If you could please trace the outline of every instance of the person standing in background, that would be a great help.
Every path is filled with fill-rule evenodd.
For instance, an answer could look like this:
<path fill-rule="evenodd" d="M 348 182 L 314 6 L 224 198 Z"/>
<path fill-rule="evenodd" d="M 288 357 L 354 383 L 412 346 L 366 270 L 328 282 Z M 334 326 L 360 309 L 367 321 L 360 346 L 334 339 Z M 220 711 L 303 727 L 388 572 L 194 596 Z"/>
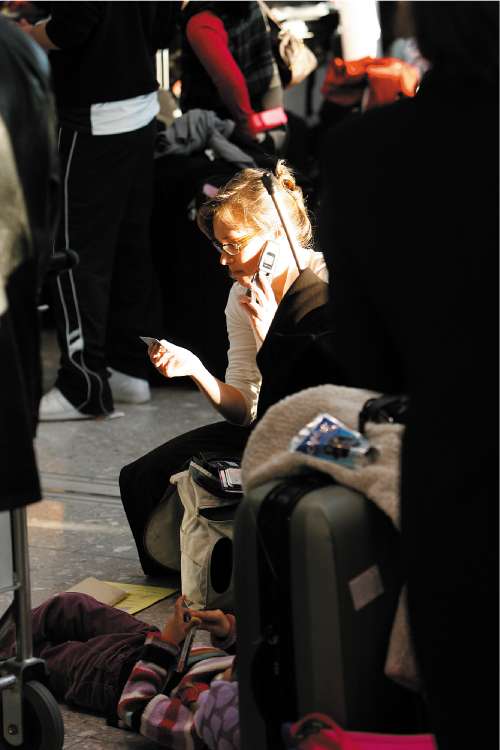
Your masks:
<path fill-rule="evenodd" d="M 47 271 L 53 234 L 58 214 L 58 168 L 55 138 L 55 111 L 47 59 L 40 49 L 22 34 L 10 20 L 0 17 L 0 165 L 0 456 L 0 511 L 11 511 L 41 500 L 41 490 L 34 446 L 41 389 L 40 333 L 37 306 L 40 288 Z"/>
<path fill-rule="evenodd" d="M 278 151 L 283 145 L 285 140 L 287 117 L 283 109 L 283 91 L 271 44 L 271 35 L 267 28 L 260 6 L 257 2 L 202 2 L 195 1 L 187 3 L 181 15 L 182 39 L 182 76 L 181 107 L 183 112 L 196 108 L 214 110 L 220 117 L 233 119 L 242 133 L 250 138 L 255 138 L 260 133 L 271 130 L 270 121 L 262 120 L 260 112 L 273 109 L 273 125 L 271 137 Z"/>
<path fill-rule="evenodd" d="M 498 2 L 414 2 L 412 6 L 418 48 L 431 65 L 415 97 L 373 110 L 332 130 L 326 142 L 321 222 L 322 246 L 332 278 L 331 316 L 335 327 L 335 358 L 344 375 L 338 384 L 409 395 L 410 405 L 402 452 L 401 481 L 402 544 L 406 560 L 410 625 L 431 723 L 440 750 L 498 746 L 498 692 L 491 688 L 498 681 Z"/>
<path fill-rule="evenodd" d="M 54 387 L 40 400 L 40 421 L 52 421 L 93 418 L 112 415 L 115 401 L 139 403 L 150 399 L 143 345 L 137 337 L 150 329 L 149 308 L 152 291 L 152 267 L 149 232 L 152 203 L 155 118 L 158 111 L 155 50 L 167 47 L 173 34 L 180 3 L 172 2 L 48 2 L 49 18 L 33 26 L 21 21 L 21 28 L 49 52 L 59 121 L 58 141 L 62 186 L 62 212 L 53 250 L 69 247 L 79 255 L 79 265 L 57 277 L 50 290 L 61 355 L 60 367 Z"/>

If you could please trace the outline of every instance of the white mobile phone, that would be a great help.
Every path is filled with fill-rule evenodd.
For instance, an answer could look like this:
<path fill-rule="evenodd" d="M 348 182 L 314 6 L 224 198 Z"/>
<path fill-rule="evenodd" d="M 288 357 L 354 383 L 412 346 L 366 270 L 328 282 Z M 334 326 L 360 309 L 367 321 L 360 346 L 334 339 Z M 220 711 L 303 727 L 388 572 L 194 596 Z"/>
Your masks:
<path fill-rule="evenodd" d="M 259 265 L 259 269 L 266 277 L 270 277 L 272 273 L 277 257 L 277 251 L 266 248 L 263 253 Z"/>
<path fill-rule="evenodd" d="M 267 278 L 271 278 L 272 273 L 278 254 L 276 250 L 272 250 L 266 247 L 261 256 L 258 269 L 252 278 L 252 284 L 255 283 L 258 273 L 262 272 Z M 252 289 L 248 288 L 245 294 L 248 298 L 252 299 Z"/>
<path fill-rule="evenodd" d="M 148 346 L 153 345 L 151 344 L 156 344 L 164 348 L 163 345 L 160 340 L 157 339 L 153 337 L 143 336 L 138 337 Z"/>

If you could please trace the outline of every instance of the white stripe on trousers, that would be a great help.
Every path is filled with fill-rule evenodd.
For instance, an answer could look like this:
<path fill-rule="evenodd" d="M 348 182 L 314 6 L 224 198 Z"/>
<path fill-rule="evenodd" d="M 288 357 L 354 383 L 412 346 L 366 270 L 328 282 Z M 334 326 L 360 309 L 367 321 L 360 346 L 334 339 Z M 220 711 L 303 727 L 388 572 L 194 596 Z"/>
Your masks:
<path fill-rule="evenodd" d="M 102 379 L 99 374 L 91 370 L 85 363 L 83 352 L 85 344 L 77 295 L 72 268 L 67 271 L 70 280 L 74 307 L 78 322 L 78 327 L 72 331 L 69 330 L 69 317 L 60 278 L 57 279 L 57 285 L 61 302 L 65 314 L 66 344 L 69 358 L 75 367 L 83 373 L 87 384 L 87 398 L 76 408 L 80 410 L 87 405 L 91 397 L 91 381 L 89 376 L 96 376 L 99 387 L 99 400 L 103 414 L 110 414 L 104 406 L 102 398 L 104 386 Z M 70 248 L 69 235 L 68 184 L 71 164 L 76 144 L 78 132 L 74 132 L 64 179 L 64 230 L 66 247 Z M 81 350 L 81 367 L 75 360 L 72 355 Z M 81 343 L 81 348 L 75 349 L 74 333 L 78 333 L 78 338 Z M 62 127 L 59 133 L 59 147 L 62 133 Z"/>

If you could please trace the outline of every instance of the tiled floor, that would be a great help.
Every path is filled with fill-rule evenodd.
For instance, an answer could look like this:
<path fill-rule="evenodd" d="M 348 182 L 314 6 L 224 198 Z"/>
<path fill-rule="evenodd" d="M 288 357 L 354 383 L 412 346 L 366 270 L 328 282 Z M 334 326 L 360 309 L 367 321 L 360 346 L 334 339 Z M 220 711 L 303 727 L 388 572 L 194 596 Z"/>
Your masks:
<path fill-rule="evenodd" d="M 154 388 L 152 402 L 142 405 L 119 405 L 126 415 L 122 418 L 100 421 L 81 421 L 40 425 L 37 440 L 37 453 L 45 500 L 29 507 L 28 517 L 32 602 L 35 606 L 52 594 L 61 591 L 88 576 L 106 580 L 178 587 L 179 581 L 175 573 L 163 580 L 143 577 L 134 544 L 119 497 L 118 476 L 122 466 L 172 437 L 195 427 L 217 420 L 217 416 L 197 390 L 172 385 L 162 388 Z M 62 708 L 65 725 L 65 747 L 86 750 L 158 747 L 139 736 L 106 726 L 104 719 Z M 53 335 L 46 332 L 43 343 L 45 391 L 54 380 L 57 352 Z M 174 595 L 139 613 L 139 617 L 150 624 L 162 625 L 173 605 Z M 5 609 L 5 594 L 0 600 L 0 612 Z"/>

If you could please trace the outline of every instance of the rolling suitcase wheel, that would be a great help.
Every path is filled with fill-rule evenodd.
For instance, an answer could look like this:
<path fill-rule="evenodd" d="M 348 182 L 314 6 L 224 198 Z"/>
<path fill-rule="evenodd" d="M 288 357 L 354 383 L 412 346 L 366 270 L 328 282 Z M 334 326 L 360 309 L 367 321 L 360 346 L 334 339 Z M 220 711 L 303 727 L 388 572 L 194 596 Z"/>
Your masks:
<path fill-rule="evenodd" d="M 40 682 L 34 680 L 26 683 L 23 689 L 23 729 L 24 739 L 21 745 L 12 743 L 1 736 L 0 741 L 0 749 L 5 750 L 16 748 L 23 750 L 62 750 L 64 742 L 64 725 L 59 706 L 57 702 L 49 690 Z M 15 733 L 11 736 L 15 741 Z"/>

